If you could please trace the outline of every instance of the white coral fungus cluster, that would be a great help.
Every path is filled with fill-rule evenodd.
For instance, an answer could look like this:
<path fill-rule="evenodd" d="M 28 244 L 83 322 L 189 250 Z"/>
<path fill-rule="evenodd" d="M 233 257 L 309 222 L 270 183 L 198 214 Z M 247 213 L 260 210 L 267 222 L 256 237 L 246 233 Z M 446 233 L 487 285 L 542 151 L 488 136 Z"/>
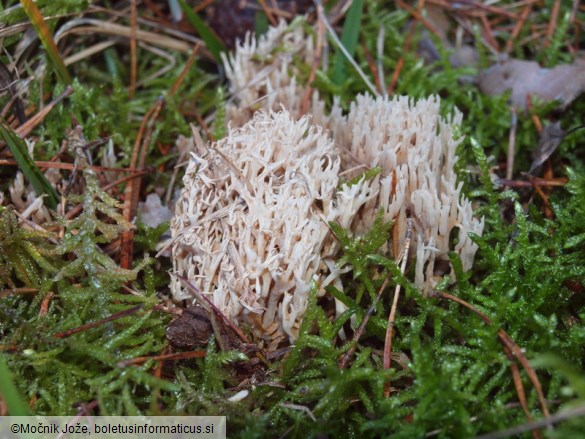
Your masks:
<path fill-rule="evenodd" d="M 228 57 L 222 54 L 226 75 L 230 83 L 229 90 L 232 98 L 226 107 L 227 118 L 233 126 L 241 126 L 253 117 L 254 112 L 260 109 L 280 111 L 281 105 L 296 118 L 301 116 L 301 101 L 307 88 L 296 79 L 301 76 L 301 66 L 303 66 L 306 74 L 314 56 L 314 45 L 312 36 L 305 32 L 302 20 L 288 24 L 283 20 L 277 27 L 270 27 L 268 31 L 257 40 L 252 34 L 248 34 L 243 42 L 239 44 L 236 51 Z M 309 110 L 314 124 L 318 120 L 320 124 L 325 125 L 325 104 L 319 98 L 318 92 L 314 91 L 311 95 L 311 104 Z"/>
<path fill-rule="evenodd" d="M 312 43 L 300 27 L 288 28 L 283 23 L 257 42 L 250 36 L 225 65 L 235 101 L 228 108 L 229 121 L 238 128 L 230 128 L 228 137 L 212 146 L 206 155 L 193 156 L 184 179 L 185 185 L 172 222 L 174 269 L 197 284 L 231 320 L 250 325 L 257 337 L 275 344 L 287 337 L 293 343 L 306 308 L 311 280 L 316 279 L 322 286 L 335 282 L 339 286 L 340 269 L 334 263 L 338 247 L 327 226 L 326 221 L 335 221 L 358 236 L 368 231 L 381 210 L 385 221 L 395 221 L 393 235 L 383 250 L 389 257 L 396 257 L 405 239 L 407 218 L 414 218 L 411 258 L 415 259 L 415 284 L 424 291 L 434 288 L 441 275 L 449 274 L 454 278 L 448 257 L 449 250 L 459 253 L 465 271 L 471 267 L 477 247 L 467 235 L 471 232 L 481 235 L 484 223 L 474 217 L 471 203 L 463 197 L 453 168 L 457 160 L 455 151 L 462 139 L 455 139 L 452 127 L 461 123 L 461 114 L 457 111 L 447 119 L 440 117 L 440 98 L 432 97 L 414 102 L 407 97 L 377 98 L 358 96 L 346 116 L 335 102 L 329 114 L 324 113 L 325 105 L 314 92 L 310 106 L 311 118 L 301 117 L 301 99 L 304 89 L 297 84 L 295 77 L 300 72 L 292 60 L 295 55 L 310 64 L 313 54 Z M 373 179 L 363 179 L 353 186 L 339 184 L 341 174 L 345 180 L 375 166 L 383 171 Z M 175 280 L 172 287 L 176 300 L 191 297 Z M 343 311 L 343 305 L 337 302 L 337 313 Z M 287 110 L 279 113 L 272 112 L 279 107 Z M 458 242 L 450 249 L 450 242 L 455 238 Z"/>
<path fill-rule="evenodd" d="M 372 226 L 379 211 L 383 211 L 385 221 L 394 220 L 396 229 L 392 252 L 395 256 L 405 236 L 408 216 L 414 219 L 414 243 L 410 246 L 416 254 L 415 284 L 427 291 L 436 285 L 437 276 L 446 273 L 441 264 L 447 267 L 448 253 L 452 249 L 460 255 L 464 271 L 471 268 L 477 247 L 468 236 L 469 231 L 481 235 L 484 222 L 473 217 L 472 204 L 461 195 L 462 183 L 458 184 L 454 168 L 457 158 L 455 154 L 457 147 L 463 139 L 455 139 L 452 127 L 461 123 L 462 115 L 457 111 L 447 120 L 440 117 L 440 101 L 438 97 L 431 97 L 415 102 L 404 96 L 389 99 L 358 96 L 346 117 L 337 118 L 332 124 L 335 128 L 332 133 L 337 143 L 348 158 L 343 167 L 349 168 L 358 164 L 367 168 L 380 167 L 383 173 L 369 183 L 379 194 L 364 205 L 354 220 L 352 228 L 355 233 L 364 233 Z M 453 229 L 457 231 L 457 244 L 451 249 L 449 242 Z"/>
<path fill-rule="evenodd" d="M 19 171 L 9 189 L 9 197 L 0 190 L 0 206 L 4 203 L 5 197 L 10 200 L 18 212 L 21 218 L 30 219 L 37 224 L 43 224 L 52 220 L 49 210 L 44 204 L 44 196 L 38 196 L 30 183 L 26 183 L 23 173 Z M 48 181 L 55 185 L 60 181 L 61 176 L 58 170 L 49 168 L 44 174 Z M 25 139 L 30 156 L 34 158 L 35 147 L 36 143 Z"/>
<path fill-rule="evenodd" d="M 327 267 L 335 265 L 329 260 L 336 251 L 336 244 L 329 232 L 327 221 L 344 221 L 347 212 L 354 213 L 359 208 L 348 194 L 336 201 L 340 159 L 331 140 L 318 127 L 310 126 L 307 117 L 295 122 L 287 112 L 271 113 L 258 112 L 254 119 L 239 129 L 231 129 L 227 137 L 209 148 L 207 154 L 193 155 L 184 178 L 185 186 L 176 205 L 176 215 L 172 221 L 174 270 L 178 273 L 188 277 L 232 320 L 248 324 L 258 338 L 277 343 L 286 337 L 294 340 L 307 305 L 312 280 L 325 281 L 328 273 Z M 191 297 L 175 279 L 172 287 L 176 300 Z"/>

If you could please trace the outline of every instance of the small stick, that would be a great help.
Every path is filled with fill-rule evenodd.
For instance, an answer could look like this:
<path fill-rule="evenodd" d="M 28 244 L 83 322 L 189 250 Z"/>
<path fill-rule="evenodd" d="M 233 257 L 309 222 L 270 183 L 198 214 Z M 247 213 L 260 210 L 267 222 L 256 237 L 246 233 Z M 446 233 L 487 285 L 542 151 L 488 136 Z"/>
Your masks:
<path fill-rule="evenodd" d="M 51 300 L 54 296 L 54 292 L 49 292 L 43 299 L 40 308 L 39 313 L 39 317 L 47 316 Z"/>
<path fill-rule="evenodd" d="M 256 192 L 254 188 L 246 177 L 232 162 L 219 148 L 215 148 L 212 143 L 210 150 L 216 153 L 220 157 L 223 162 L 236 176 L 239 180 L 243 182 L 246 187 L 251 195 L 254 195 Z M 192 131 L 195 125 L 191 124 Z"/>
<path fill-rule="evenodd" d="M 451 11 L 467 15 L 473 17 L 477 17 L 487 12 L 493 14 L 502 16 L 516 21 L 518 18 L 517 14 L 509 11 L 504 8 L 495 6 L 482 4 L 481 2 L 473 2 L 473 7 L 468 9 L 462 9 L 458 3 L 444 0 L 426 0 L 430 3 L 444 8 Z"/>
<path fill-rule="evenodd" d="M 513 170 L 515 154 L 516 128 L 517 130 L 517 116 L 515 108 L 511 106 L 511 126 L 509 136 L 509 143 L 508 147 L 507 160 L 506 179 L 511 180 L 513 176 Z"/>
<path fill-rule="evenodd" d="M 551 189 L 547 187 L 542 188 L 542 187 L 535 186 L 534 188 L 536 192 L 540 195 L 543 200 L 544 204 L 544 211 L 545 217 L 549 219 L 553 219 L 554 215 L 551 204 L 548 199 L 548 195 L 551 191 Z M 550 180 L 554 179 L 554 175 L 552 163 L 550 157 L 545 163 L 544 171 L 544 175 L 545 179 Z"/>
<path fill-rule="evenodd" d="M 103 319 L 97 321 L 91 322 L 87 324 L 58 333 L 52 335 L 53 337 L 58 338 L 65 338 L 80 332 L 93 328 L 98 327 L 104 324 L 115 320 L 135 313 L 141 309 L 144 305 L 140 305 L 133 307 L 111 315 Z"/>
<path fill-rule="evenodd" d="M 22 288 L 13 288 L 2 290 L 0 292 L 0 299 L 7 297 L 11 295 L 26 294 L 38 293 L 41 290 L 37 288 L 24 287 Z"/>
<path fill-rule="evenodd" d="M 120 361 L 117 365 L 121 368 L 128 367 L 128 366 L 143 363 L 149 360 L 162 361 L 166 360 L 170 360 L 174 361 L 192 358 L 198 358 L 205 357 L 207 351 L 203 350 L 197 350 L 199 351 L 182 352 L 170 354 L 166 354 L 153 356 L 144 356 Z"/>
<path fill-rule="evenodd" d="M 560 7 L 560 0 L 555 0 L 550 17 L 543 46 L 544 49 L 549 46 L 551 42 L 553 35 L 555 31 L 559 11 Z"/>
<path fill-rule="evenodd" d="M 149 143 L 154 128 L 154 124 L 164 104 L 163 98 L 159 98 L 149 110 L 144 117 L 138 132 L 134 146 L 131 161 L 131 167 L 140 169 L 144 167 Z M 139 195 L 142 178 L 138 177 L 129 181 L 125 191 L 125 200 L 123 212 L 124 217 L 128 222 L 132 222 L 134 218 L 138 204 Z M 120 265 L 122 268 L 131 269 L 133 256 L 133 244 L 134 230 L 129 230 L 122 233 L 121 238 L 121 250 Z"/>
<path fill-rule="evenodd" d="M 550 416 L 542 388 L 542 387 L 534 370 L 526 358 L 522 350 L 503 329 L 499 328 L 498 331 L 498 336 L 503 344 L 509 348 L 521 364 L 526 372 L 536 390 L 541 407 L 542 412 L 546 418 Z M 491 325 L 492 323 L 491 319 L 486 315 L 470 304 L 462 299 L 447 293 L 435 292 L 435 296 L 454 301 L 467 308 L 479 316 L 486 324 Z"/>
<path fill-rule="evenodd" d="M 235 326 L 215 304 L 208 298 L 193 284 L 185 277 L 178 274 L 174 274 L 187 288 L 195 294 L 195 297 L 200 304 L 209 312 L 208 306 L 213 310 L 213 314 L 210 316 L 212 324 L 217 335 L 218 342 L 222 342 L 221 334 L 216 327 L 214 323 L 215 319 L 215 316 L 219 316 L 222 321 L 233 331 L 244 344 L 249 345 L 250 343 L 248 339 L 239 328 Z M 261 351 L 257 351 L 256 355 L 265 365 L 269 366 L 268 360 Z"/>
<path fill-rule="evenodd" d="M 384 281 L 373 304 L 369 307 L 358 329 L 354 334 L 352 341 L 354 344 L 344 355 L 341 360 L 339 366 L 340 369 L 345 369 L 347 366 L 351 357 L 352 357 L 355 352 L 357 348 L 357 344 L 359 340 L 365 331 L 366 326 L 378 303 L 381 296 L 389 281 L 390 277 L 388 276 Z"/>
<path fill-rule="evenodd" d="M 273 15 L 271 10 L 270 9 L 266 4 L 265 0 L 258 0 L 258 2 L 266 15 L 269 21 L 272 26 L 276 26 L 278 25 L 278 21 L 276 19 Z"/>
<path fill-rule="evenodd" d="M 546 218 L 551 219 L 553 218 L 553 213 L 551 204 L 548 198 L 548 196 L 544 191 L 539 185 L 534 184 L 533 187 L 536 192 L 540 197 L 542 200 L 544 205 L 545 215 Z"/>
<path fill-rule="evenodd" d="M 307 86 L 304 92 L 301 102 L 301 115 L 304 115 L 308 111 L 310 103 L 310 99 L 313 89 L 311 85 L 315 79 L 316 74 L 321 58 L 322 51 L 323 47 L 325 30 L 323 23 L 323 21 L 319 19 L 317 23 L 317 41 L 313 59 L 310 73 L 307 82 Z M 318 9 L 318 14 L 323 13 L 322 9 Z"/>
<path fill-rule="evenodd" d="M 65 98 L 72 94 L 74 91 L 73 87 L 67 86 L 65 90 L 57 97 L 44 107 L 36 114 L 29 119 L 15 130 L 19 137 L 24 138 L 39 124 L 41 123 L 51 110 Z"/>
<path fill-rule="evenodd" d="M 378 96 L 377 90 L 368 78 L 360 67 L 349 53 L 340 40 L 332 27 L 325 16 L 322 5 L 321 0 L 313 0 L 316 6 L 318 11 L 318 15 L 325 26 L 331 37 L 339 48 L 343 54 L 358 73 L 374 96 Z"/>
<path fill-rule="evenodd" d="M 515 180 L 499 179 L 497 184 L 510 187 L 535 187 L 539 186 L 552 187 L 562 187 L 566 185 L 569 179 L 565 178 L 558 178 L 550 180 L 542 179 L 538 178 L 534 178 L 529 181 Z"/>
<path fill-rule="evenodd" d="M 137 17 L 137 0 L 131 0 L 130 5 L 130 52 L 130 60 L 131 64 L 129 93 L 129 97 L 131 100 L 134 96 L 136 88 L 137 74 L 137 32 L 138 28 Z"/>
<path fill-rule="evenodd" d="M 145 165 L 147 151 L 157 118 L 161 111 L 164 105 L 164 101 L 161 96 L 153 105 L 149 110 L 144 117 L 138 132 L 134 146 L 130 165 L 134 168 L 143 169 Z M 125 190 L 124 218 L 131 223 L 134 218 L 136 213 L 142 180 L 141 175 L 130 181 Z M 121 240 L 121 248 L 120 267 L 130 269 L 132 265 L 133 251 L 133 244 L 134 230 L 129 230 L 122 233 Z M 201 44 L 197 44 L 192 50 L 190 57 L 179 77 L 174 82 L 170 89 L 170 95 L 176 93 L 186 76 L 187 70 L 192 64 Z"/>
<path fill-rule="evenodd" d="M 215 314 L 219 316 L 226 325 L 232 329 L 235 334 L 239 337 L 241 341 L 245 343 L 249 343 L 248 338 L 243 334 L 241 330 L 234 325 L 213 302 L 208 298 L 193 284 L 185 277 L 179 274 L 175 274 L 183 284 L 186 287 L 195 294 L 195 296 L 200 303 L 209 307 L 213 310 Z"/>
<path fill-rule="evenodd" d="M 316 418 L 310 409 L 306 406 L 296 404 L 286 403 L 280 403 L 280 406 L 285 408 L 289 408 L 289 409 L 301 411 L 307 414 L 313 422 L 317 422 Z"/>
<path fill-rule="evenodd" d="M 400 8 L 405 10 L 413 16 L 415 20 L 420 21 L 427 30 L 434 34 L 437 38 L 441 39 L 441 34 L 436 30 L 432 23 L 425 19 L 421 11 L 424 9 L 424 1 L 419 1 L 416 10 L 407 4 L 402 0 L 397 0 L 397 3 Z"/>
<path fill-rule="evenodd" d="M 509 40 L 507 41 L 505 50 L 506 54 L 512 52 L 514 40 L 518 37 L 522 28 L 523 27 L 528 16 L 532 10 L 532 4 L 527 4 L 521 14 L 520 19 L 516 23 L 514 27 Z"/>
<path fill-rule="evenodd" d="M 385 88 L 385 79 L 383 67 L 384 42 L 385 33 L 385 29 L 382 25 L 380 27 L 377 40 L 377 65 L 378 81 L 382 90 L 384 97 L 388 97 Z"/>
<path fill-rule="evenodd" d="M 522 433 L 545 427 L 550 427 L 554 424 L 575 417 L 580 417 L 585 416 L 585 405 L 581 405 L 569 409 L 560 411 L 555 414 L 543 419 L 512 427 L 508 429 L 490 433 L 476 437 L 476 439 L 501 439 L 518 436 Z"/>
<path fill-rule="evenodd" d="M 573 0 L 570 17 L 569 19 L 573 26 L 574 38 L 573 43 L 568 45 L 569 50 L 572 55 L 576 57 L 577 55 L 577 48 L 579 47 L 580 37 L 580 30 L 581 26 L 576 18 L 577 17 L 577 13 L 579 6 L 580 0 Z"/>
<path fill-rule="evenodd" d="M 402 69 L 404 65 L 404 56 L 402 55 L 397 62 L 396 67 L 394 71 L 391 79 L 387 89 L 386 95 L 392 94 L 397 83 Z M 411 43 L 414 36 L 414 32 L 416 27 L 414 22 L 409 23 L 409 30 L 406 38 L 404 44 L 402 52 L 403 54 L 409 52 Z"/>
<path fill-rule="evenodd" d="M 500 52 L 499 46 L 496 40 L 493 35 L 493 30 L 491 29 L 491 25 L 485 14 L 480 14 L 480 21 L 483 27 L 484 31 L 484 36 L 486 41 L 492 48 L 496 54 Z"/>
<path fill-rule="evenodd" d="M 378 67 L 374 60 L 373 56 L 365 44 L 363 47 L 365 57 L 372 75 L 376 87 L 380 94 L 384 93 L 383 85 L 380 81 L 380 77 L 378 71 Z"/>
<path fill-rule="evenodd" d="M 191 68 L 194 62 L 200 48 L 201 44 L 199 41 L 194 47 L 189 57 L 177 79 L 174 82 L 169 92 L 169 96 L 173 96 L 178 90 L 180 86 L 183 82 L 187 74 Z"/>
<path fill-rule="evenodd" d="M 394 326 L 395 318 L 401 285 L 397 284 L 395 288 L 394 297 L 390 313 L 388 319 L 384 350 L 383 367 L 385 369 L 389 369 L 391 364 L 392 341 L 394 330 Z M 401 274 L 404 274 L 409 253 L 414 221 L 412 218 L 407 218 L 407 229 L 402 250 L 400 256 L 402 260 L 400 268 Z M 390 382 L 386 383 L 384 392 L 386 397 L 388 397 L 390 393 Z"/>
<path fill-rule="evenodd" d="M 527 102 L 527 109 L 529 112 L 535 128 L 539 134 L 541 133 L 543 129 L 541 121 L 538 115 L 532 111 L 532 98 L 531 94 L 528 94 L 526 98 Z"/>
<path fill-rule="evenodd" d="M 513 360 L 513 355 L 510 349 L 506 346 L 504 346 L 504 350 L 505 354 L 510 361 L 510 366 L 512 374 L 514 384 L 519 400 L 521 406 L 529 422 L 533 421 L 532 415 L 531 415 L 526 398 L 525 390 L 523 385 L 518 366 Z M 540 434 L 535 431 L 532 432 L 535 437 L 535 439 L 540 438 Z"/>
<path fill-rule="evenodd" d="M 194 12 L 197 13 L 201 11 L 214 2 L 216 0 L 203 0 L 201 3 L 194 7 Z"/>
<path fill-rule="evenodd" d="M 153 374 L 156 378 L 161 379 L 163 375 L 164 363 L 164 359 L 158 359 L 158 364 L 155 369 Z M 171 350 L 169 346 L 167 346 L 162 350 L 161 355 L 168 355 Z M 157 389 L 155 395 L 155 400 L 158 404 L 158 401 L 160 397 L 160 389 Z"/>

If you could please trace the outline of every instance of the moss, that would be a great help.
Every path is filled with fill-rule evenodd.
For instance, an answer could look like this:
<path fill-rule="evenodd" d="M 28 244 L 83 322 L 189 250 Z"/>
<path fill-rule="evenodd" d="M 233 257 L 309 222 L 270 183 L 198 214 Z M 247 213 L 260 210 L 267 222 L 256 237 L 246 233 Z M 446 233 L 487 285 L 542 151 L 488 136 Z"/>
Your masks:
<path fill-rule="evenodd" d="M 421 295 L 410 281 L 412 273 L 401 274 L 395 263 L 377 252 L 390 233 L 391 225 L 377 222 L 370 234 L 359 238 L 331 225 L 343 248 L 339 261 L 354 268 L 344 276 L 342 289 L 328 288 L 328 293 L 349 308 L 334 319 L 332 299 L 318 298 L 315 284 L 297 342 L 287 354 L 262 365 L 252 352 L 220 351 L 212 340 L 204 358 L 165 363 L 161 376 L 153 372 L 159 365 L 152 360 L 126 367 L 124 361 L 165 351 L 165 329 L 170 318 L 155 307 L 168 282 L 165 263 L 141 259 L 132 270 L 124 270 L 103 250 L 131 226 L 120 218 L 119 193 L 105 194 L 86 169 L 79 170 L 89 190 L 69 200 L 85 207 L 72 221 L 57 217 L 44 231 L 28 231 L 10 209 L 0 208 L 0 341 L 2 378 L 11 373 L 10 384 L 2 383 L 11 414 L 24 411 L 18 401 L 24 400 L 33 414 L 74 414 L 80 405 L 96 402 L 99 414 L 228 415 L 229 437 L 257 438 L 287 434 L 291 437 L 421 437 L 432 431 L 439 437 L 470 437 L 527 422 L 519 403 L 508 359 L 498 340 L 497 331 L 504 328 L 534 364 L 552 412 L 585 402 L 582 377 L 585 366 L 585 303 L 582 286 L 585 279 L 585 185 L 581 132 L 575 132 L 562 143 L 551 159 L 555 175 L 569 177 L 566 187 L 552 190 L 549 198 L 552 215 L 545 215 L 542 202 L 529 190 L 503 190 L 493 185 L 489 168 L 505 161 L 511 120 L 506 97 L 484 97 L 471 85 L 460 84 L 459 77 L 476 71 L 450 67 L 447 50 L 440 49 L 440 60 L 427 66 L 411 51 L 421 34 L 417 28 L 409 53 L 404 51 L 410 14 L 374 1 L 366 1 L 356 59 L 368 73 L 363 45 L 374 55 L 379 27 L 385 28 L 384 71 L 388 82 L 402 57 L 403 66 L 395 91 L 418 97 L 439 93 L 446 115 L 455 105 L 465 114 L 460 132 L 467 137 L 459 152 L 459 177 L 486 223 L 472 271 L 463 274 L 455 254 L 450 261 L 458 269 L 456 285 L 445 279 L 436 288 L 465 300 L 492 319 L 491 326 L 459 304 Z M 170 89 L 187 57 L 176 54 L 176 66 L 139 89 L 132 100 L 128 94 L 128 54 L 114 47 L 70 68 L 77 78 L 72 96 L 51 111 L 33 134 L 38 137 L 37 160 L 50 160 L 59 149 L 73 113 L 89 140 L 113 134 L 121 167 L 128 164 L 139 123 L 154 101 Z M 214 70 L 202 65 L 189 70 L 181 92 L 168 98 L 150 142 L 148 165 L 160 167 L 144 178 L 147 188 L 167 185 L 176 156 L 160 152 L 180 134 L 190 135 L 188 123 L 219 108 L 218 121 L 226 98 L 217 89 L 223 85 Z M 571 62 L 574 56 L 565 48 L 575 39 L 568 16 L 571 2 L 561 2 L 558 24 L 545 51 L 539 39 L 511 48 L 515 58 L 536 58 L 548 66 Z M 337 96 L 345 107 L 365 86 L 353 69 L 348 67 L 343 85 L 333 83 L 330 70 L 319 70 L 314 85 L 329 103 Z M 518 113 L 515 176 L 528 169 L 539 137 L 530 114 Z M 396 318 L 392 368 L 384 371 L 381 358 L 391 297 L 396 283 L 405 289 Z M 530 112 L 544 121 L 559 120 L 566 131 L 577 126 L 585 111 L 585 103 L 580 99 L 561 112 L 548 105 L 536 105 Z M 358 343 L 340 340 L 339 330 L 349 333 L 362 321 L 387 276 L 391 280 Z M 86 2 L 38 2 L 44 16 L 82 11 Z M 152 230 L 138 227 L 136 253 L 152 252 L 163 228 Z M 585 427 L 581 417 L 560 423 L 547 437 L 578 437 Z M 166 64 L 150 52 L 141 51 L 140 78 L 148 77 Z M 39 103 L 43 92 L 60 93 L 48 77 L 30 84 L 28 100 Z M 248 397 L 237 404 L 227 400 L 245 379 L 259 378 Z M 548 0 L 530 16 L 534 26 L 547 26 L 554 0 Z M 536 394 L 525 373 L 520 372 L 533 418 L 540 418 Z M 346 369 L 339 369 L 340 357 L 355 345 L 356 351 Z M 492 57 L 479 42 L 480 66 L 488 66 Z M 19 11 L 1 17 L 7 25 L 25 19 Z M 3 45 L 12 52 L 20 37 L 7 37 Z M 524 26 L 516 42 L 531 34 L 530 26 Z M 129 284 L 139 295 L 123 294 L 123 285 Z M 130 314 L 107 322 L 102 319 L 131 310 Z M 384 383 L 391 382 L 391 397 L 384 397 Z M 77 333 L 71 331 L 89 323 L 96 324 Z M 498 41 L 503 45 L 510 34 L 502 34 Z M 215 135 L 225 124 L 214 123 Z"/>

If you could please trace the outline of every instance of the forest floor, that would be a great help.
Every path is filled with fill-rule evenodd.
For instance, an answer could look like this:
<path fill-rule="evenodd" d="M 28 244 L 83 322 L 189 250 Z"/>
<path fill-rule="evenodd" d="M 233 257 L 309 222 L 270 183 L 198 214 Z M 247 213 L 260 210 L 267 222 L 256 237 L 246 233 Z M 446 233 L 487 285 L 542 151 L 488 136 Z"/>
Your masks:
<path fill-rule="evenodd" d="M 585 437 L 585 172 L 583 138 L 585 71 L 585 5 L 578 1 L 542 0 L 380 2 L 372 0 L 286 1 L 20 0 L 0 4 L 0 404 L 0 415 L 144 415 L 227 416 L 228 437 Z M 318 91 L 326 112 L 335 107 L 347 115 L 358 94 L 368 93 L 386 101 L 402 95 L 412 97 L 411 105 L 432 95 L 440 97 L 440 114 L 446 119 L 458 109 L 463 120 L 451 129 L 458 141 L 456 175 L 476 221 L 483 220 L 483 233 L 469 235 L 477 250 L 468 271 L 460 252 L 440 253 L 449 269 L 437 274 L 431 289 L 415 284 L 416 252 L 401 262 L 383 248 L 399 229 L 381 221 L 357 235 L 335 223 L 328 225 L 340 248 L 335 260 L 345 267 L 339 284 L 322 295 L 317 281 L 311 287 L 307 309 L 292 345 L 286 340 L 269 350 L 245 323 L 236 332 L 221 311 L 208 307 L 208 332 L 192 334 L 185 301 L 171 301 L 172 258 L 169 227 L 187 164 L 198 142 L 208 147 L 236 128 L 235 118 L 256 108 L 255 103 L 234 109 L 242 99 L 232 80 L 227 56 L 248 31 L 259 38 L 282 19 L 290 23 L 285 33 L 301 29 L 314 46 L 311 60 L 294 53 L 286 70 L 295 77 L 302 114 L 311 109 L 311 94 Z M 266 58 L 251 58 L 266 68 L 287 49 L 276 45 Z M 361 181 L 378 181 L 377 171 L 364 171 Z M 460 238 L 449 235 L 446 245 L 455 250 Z M 345 312 L 335 314 L 333 298 L 344 305 Z"/>

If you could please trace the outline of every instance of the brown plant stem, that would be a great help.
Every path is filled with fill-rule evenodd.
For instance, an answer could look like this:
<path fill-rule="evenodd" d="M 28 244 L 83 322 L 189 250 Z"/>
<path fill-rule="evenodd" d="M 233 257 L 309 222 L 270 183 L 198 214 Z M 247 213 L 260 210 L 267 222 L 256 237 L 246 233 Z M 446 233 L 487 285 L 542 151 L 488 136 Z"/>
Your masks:
<path fill-rule="evenodd" d="M 396 313 L 399 297 L 401 285 L 397 284 L 395 288 L 394 296 L 392 305 L 388 320 L 385 340 L 383 362 L 383 369 L 389 369 L 391 364 L 392 342 L 394 331 L 394 326 Z M 400 258 L 401 257 L 402 261 L 400 267 L 401 274 L 404 274 L 409 253 L 413 227 L 413 218 L 407 218 L 407 230 Z M 389 382 L 386 382 L 384 391 L 385 397 L 389 397 L 391 389 Z"/>
<path fill-rule="evenodd" d="M 52 335 L 52 337 L 57 338 L 66 338 L 70 336 L 89 329 L 93 328 L 98 327 L 104 324 L 135 313 L 141 309 L 144 305 L 140 305 L 133 307 L 111 315 L 103 319 L 97 321 L 91 322 L 87 324 L 61 332 Z"/>
<path fill-rule="evenodd" d="M 138 357 L 121 361 L 118 363 L 118 367 L 122 368 L 134 365 L 143 363 L 149 360 L 160 361 L 174 361 L 193 358 L 200 358 L 205 357 L 207 351 L 203 350 L 197 350 L 199 351 L 182 352 L 170 354 L 166 354 L 153 356 L 146 356 Z"/>
<path fill-rule="evenodd" d="M 505 347 L 509 349 L 518 360 L 524 369 L 536 390 L 543 414 L 546 418 L 550 416 L 542 388 L 542 387 L 534 370 L 526 358 L 521 349 L 501 327 L 498 331 L 498 337 Z M 491 319 L 472 305 L 462 299 L 447 293 L 439 292 L 435 292 L 434 295 L 438 297 L 456 302 L 472 311 L 480 317 L 486 324 L 491 325 L 492 323 Z"/>

